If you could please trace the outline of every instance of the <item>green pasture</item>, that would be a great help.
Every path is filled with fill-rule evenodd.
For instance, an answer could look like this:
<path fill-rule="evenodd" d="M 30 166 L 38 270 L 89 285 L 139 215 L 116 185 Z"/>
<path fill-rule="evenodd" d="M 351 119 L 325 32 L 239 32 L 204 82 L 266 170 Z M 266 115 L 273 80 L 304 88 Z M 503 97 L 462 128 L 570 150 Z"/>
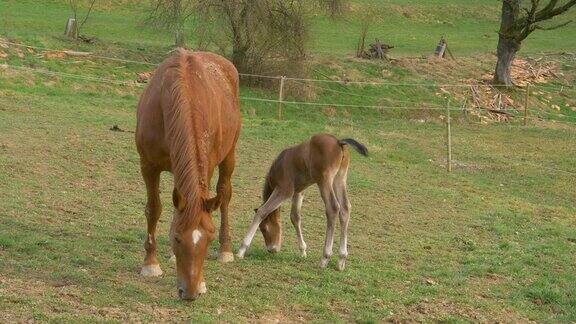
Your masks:
<path fill-rule="evenodd" d="M 576 198 L 574 194 L 576 143 L 574 90 L 562 85 L 575 80 L 575 62 L 566 56 L 557 59 L 562 78 L 533 88 L 528 126 L 523 126 L 521 104 L 510 112 L 514 117 L 507 123 L 481 123 L 477 117 L 457 110 L 464 103 L 454 89 L 446 93 L 428 84 L 476 78 L 492 70 L 498 18 L 498 1 L 410 1 L 384 1 L 382 18 L 372 36 L 390 40 L 400 60 L 396 62 L 364 62 L 349 57 L 355 47 L 359 21 L 354 14 L 347 21 L 330 22 L 322 13 L 313 17 L 311 77 L 427 84 L 415 87 L 320 84 L 287 82 L 287 100 L 319 102 L 327 106 L 285 104 L 283 120 L 276 119 L 277 104 L 242 100 L 243 126 L 233 187 L 231 226 L 235 251 L 260 203 L 261 183 L 270 163 L 283 148 L 301 142 L 315 133 L 326 132 L 357 139 L 369 148 L 369 158 L 353 153 L 348 184 L 352 210 L 349 233 L 349 260 L 345 272 L 335 271 L 335 257 L 325 271 L 318 268 L 325 231 L 324 210 L 316 187 L 306 191 L 302 214 L 304 237 L 309 247 L 307 258 L 301 259 L 285 205 L 283 213 L 284 243 L 280 254 L 268 254 L 258 233 L 246 259 L 223 265 L 212 259 L 205 262 L 208 293 L 193 303 L 177 299 L 174 266 L 169 261 L 168 230 L 171 217 L 171 175 L 163 174 L 161 186 L 163 211 L 159 226 L 160 262 L 165 275 L 152 279 L 139 276 L 145 235 L 145 192 L 134 143 L 135 105 L 143 88 L 133 84 L 112 84 L 103 79 L 133 81 L 137 73 L 151 70 L 150 66 L 95 59 L 42 57 L 40 51 L 0 47 L 0 63 L 97 78 L 92 80 L 0 67 L 0 322 L 136 322 L 140 321 L 245 322 L 342 322 L 427 321 L 574 322 L 576 318 Z M 65 1 L 0 1 L 0 38 L 39 46 L 88 50 L 104 55 L 158 63 L 172 43 L 171 34 L 142 26 L 143 6 L 127 0 L 101 1 L 85 30 L 98 38 L 97 44 L 74 44 L 61 37 L 68 13 Z M 537 33 L 526 42 L 525 53 L 573 51 L 576 43 L 574 25 L 559 32 Z M 440 35 L 447 35 L 458 62 L 413 61 L 409 58 L 430 53 Z M 444 111 L 449 98 L 452 110 L 453 173 L 447 173 Z M 277 88 L 241 88 L 243 98 L 277 98 Z M 353 12 L 358 13 L 367 3 L 381 4 L 380 0 L 354 1 Z M 394 106 L 398 109 L 362 108 L 354 105 Z M 512 90 L 513 99 L 522 102 L 522 90 Z M 125 132 L 110 131 L 115 124 Z M 218 246 L 216 241 L 210 248 L 214 255 Z"/>

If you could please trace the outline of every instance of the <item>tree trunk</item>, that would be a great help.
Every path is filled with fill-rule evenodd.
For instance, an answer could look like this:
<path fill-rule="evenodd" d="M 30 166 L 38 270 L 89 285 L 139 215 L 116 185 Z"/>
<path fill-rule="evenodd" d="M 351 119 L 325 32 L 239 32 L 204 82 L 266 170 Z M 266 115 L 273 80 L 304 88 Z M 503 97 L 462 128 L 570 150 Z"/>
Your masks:
<path fill-rule="evenodd" d="M 503 85 L 512 86 L 513 84 L 511 76 L 511 69 L 515 56 L 517 52 L 520 48 L 520 44 L 515 40 L 511 39 L 507 39 L 500 34 L 497 51 L 497 63 L 495 72 L 494 77 L 494 83 Z"/>
<path fill-rule="evenodd" d="M 184 47 L 185 43 L 183 33 L 181 29 L 177 29 L 175 32 L 175 46 L 178 47 Z"/>
<path fill-rule="evenodd" d="M 502 9 L 501 24 L 499 32 L 499 40 L 497 50 L 497 63 L 494 76 L 494 83 L 499 84 L 503 84 L 511 87 L 513 84 L 511 77 L 511 67 L 517 51 L 520 49 L 520 42 L 515 38 L 516 32 L 514 29 L 516 20 L 518 19 L 520 12 L 520 5 L 518 0 L 512 0 L 508 1 L 504 0 L 503 2 Z"/>
<path fill-rule="evenodd" d="M 243 73 L 250 72 L 248 67 L 247 64 L 247 50 L 246 46 L 243 46 L 234 44 L 233 46 L 232 55 L 232 62 L 235 66 L 239 72 Z"/>

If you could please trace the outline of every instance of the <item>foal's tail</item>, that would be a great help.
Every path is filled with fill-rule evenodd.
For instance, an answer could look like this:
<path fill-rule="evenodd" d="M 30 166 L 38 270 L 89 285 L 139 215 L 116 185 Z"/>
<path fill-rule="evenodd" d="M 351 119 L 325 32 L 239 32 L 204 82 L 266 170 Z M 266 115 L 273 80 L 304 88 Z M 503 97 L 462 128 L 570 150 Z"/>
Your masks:
<path fill-rule="evenodd" d="M 344 145 L 349 145 L 353 147 L 358 153 L 364 156 L 368 156 L 368 149 L 362 144 L 355 140 L 351 138 L 347 138 L 345 139 L 339 140 L 339 144 L 343 146 Z"/>

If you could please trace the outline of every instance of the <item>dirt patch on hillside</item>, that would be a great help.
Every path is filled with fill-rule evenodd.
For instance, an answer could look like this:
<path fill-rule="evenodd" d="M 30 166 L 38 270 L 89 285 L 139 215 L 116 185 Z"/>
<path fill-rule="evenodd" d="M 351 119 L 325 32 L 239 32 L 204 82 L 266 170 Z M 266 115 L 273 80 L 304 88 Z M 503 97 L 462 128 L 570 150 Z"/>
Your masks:
<path fill-rule="evenodd" d="M 144 318 L 182 318 L 184 314 L 180 310 L 141 304 L 133 305 L 133 310 L 127 310 L 125 305 L 111 306 L 99 306 L 90 305 L 85 302 L 84 297 L 89 296 L 91 292 L 76 285 L 71 285 L 64 283 L 49 283 L 35 279 L 28 280 L 16 279 L 0 276 L 0 295 L 6 308 L 0 315 L 0 322 L 26 322 L 35 320 L 35 316 L 30 310 L 29 306 L 33 303 L 35 310 L 41 310 L 42 315 L 51 318 L 56 318 L 62 314 L 68 314 L 72 313 L 100 320 L 109 321 L 134 322 L 140 321 Z"/>
<path fill-rule="evenodd" d="M 393 323 L 419 323 L 432 320 L 435 321 L 440 321 L 455 317 L 462 318 L 474 322 L 488 322 L 492 321 L 496 322 L 517 323 L 527 323 L 531 321 L 512 311 L 503 310 L 503 312 L 495 318 L 493 317 L 487 317 L 484 311 L 469 306 L 459 305 L 447 300 L 431 300 L 425 299 L 417 303 L 408 306 L 398 314 L 390 317 L 387 321 Z"/>

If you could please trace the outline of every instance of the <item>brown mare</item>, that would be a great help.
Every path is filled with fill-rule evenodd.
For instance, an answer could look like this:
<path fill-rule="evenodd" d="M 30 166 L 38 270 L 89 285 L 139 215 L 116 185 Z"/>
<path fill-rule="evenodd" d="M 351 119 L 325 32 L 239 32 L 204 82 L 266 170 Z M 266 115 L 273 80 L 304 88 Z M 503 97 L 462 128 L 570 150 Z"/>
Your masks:
<path fill-rule="evenodd" d="M 145 276 L 157 276 L 162 274 L 157 257 L 156 228 L 161 211 L 159 192 L 159 181 L 162 170 L 172 172 L 174 176 L 173 202 L 175 209 L 170 231 L 170 241 L 176 260 L 178 295 L 184 299 L 195 299 L 206 290 L 203 274 L 203 266 L 209 244 L 215 238 L 215 227 L 209 214 L 219 207 L 221 212 L 221 225 L 219 234 L 220 246 L 219 261 L 224 262 L 233 261 L 228 220 L 228 207 L 231 196 L 231 177 L 235 164 L 235 149 L 240 130 L 239 85 L 237 70 L 228 60 L 214 54 L 201 52 L 192 53 L 179 48 L 157 68 L 151 81 L 140 98 L 137 111 L 136 145 L 140 156 L 141 171 L 147 188 L 147 202 L 145 211 L 148 227 L 148 234 L 144 246 L 146 253 L 141 273 Z M 219 171 L 216 197 L 209 199 L 209 185 L 216 165 Z"/>
<path fill-rule="evenodd" d="M 318 186 L 324 203 L 327 220 L 327 229 L 323 255 L 320 262 L 320 267 L 325 269 L 332 254 L 335 219 L 339 216 L 341 228 L 338 270 L 344 270 L 347 256 L 347 231 L 350 212 L 350 203 L 348 199 L 346 185 L 350 156 L 346 144 L 351 145 L 362 155 L 367 156 L 367 150 L 365 146 L 352 139 L 339 140 L 334 136 L 326 134 L 318 134 L 302 144 L 283 150 L 273 163 L 266 177 L 263 192 L 263 205 L 256 210 L 256 214 L 238 252 L 238 258 L 243 258 L 258 228 L 262 231 L 268 251 L 273 252 L 279 252 L 281 245 L 282 235 L 280 217 L 280 204 L 292 196 L 291 221 L 295 228 L 299 247 L 302 256 L 306 257 L 306 244 L 303 239 L 301 227 L 300 214 L 303 198 L 302 191 L 315 182 Z"/>

